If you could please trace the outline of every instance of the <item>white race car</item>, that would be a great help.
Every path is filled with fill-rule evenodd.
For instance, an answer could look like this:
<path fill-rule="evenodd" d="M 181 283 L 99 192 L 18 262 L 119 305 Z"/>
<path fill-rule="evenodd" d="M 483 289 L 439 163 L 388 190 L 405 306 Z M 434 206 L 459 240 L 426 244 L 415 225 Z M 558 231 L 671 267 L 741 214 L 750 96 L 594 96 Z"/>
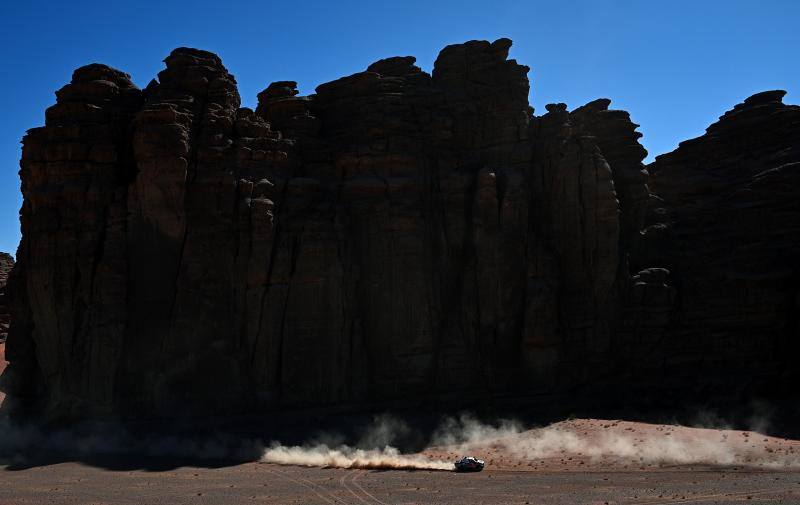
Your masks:
<path fill-rule="evenodd" d="M 455 462 L 455 470 L 458 472 L 480 472 L 484 467 L 486 463 L 482 460 L 471 456 L 467 456 Z"/>

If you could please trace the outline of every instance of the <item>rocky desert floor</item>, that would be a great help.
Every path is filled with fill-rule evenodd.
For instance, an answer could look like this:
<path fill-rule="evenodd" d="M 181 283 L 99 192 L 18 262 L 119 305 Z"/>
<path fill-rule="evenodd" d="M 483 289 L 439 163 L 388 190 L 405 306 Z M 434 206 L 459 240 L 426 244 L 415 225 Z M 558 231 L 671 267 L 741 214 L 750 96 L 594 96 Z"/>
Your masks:
<path fill-rule="evenodd" d="M 438 471 L 372 470 L 283 466 L 255 462 L 220 468 L 183 467 L 170 469 L 112 469 L 67 462 L 57 464 L 19 468 L 6 467 L 0 470 L 0 504 L 218 504 L 241 503 L 310 504 L 591 504 L 783 503 L 800 504 L 800 471 L 729 469 L 699 467 L 668 468 L 656 470 L 569 471 L 559 470 L 517 471 L 487 469 L 478 475 Z"/>

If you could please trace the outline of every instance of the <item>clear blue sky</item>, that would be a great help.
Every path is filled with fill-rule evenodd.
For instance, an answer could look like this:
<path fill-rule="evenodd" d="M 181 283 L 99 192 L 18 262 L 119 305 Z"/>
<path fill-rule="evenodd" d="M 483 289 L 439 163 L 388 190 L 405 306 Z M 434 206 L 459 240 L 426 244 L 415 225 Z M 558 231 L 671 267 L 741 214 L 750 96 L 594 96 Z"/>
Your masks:
<path fill-rule="evenodd" d="M 429 71 L 439 49 L 448 44 L 469 40 L 508 37 L 514 41 L 510 56 L 531 67 L 531 102 L 539 115 L 547 102 L 566 102 L 571 109 L 599 97 L 612 98 L 614 107 L 629 110 L 644 134 L 643 143 L 652 156 L 674 149 L 679 141 L 697 136 L 722 113 L 754 92 L 778 88 L 789 90 L 786 102 L 800 103 L 800 27 L 800 0 L 694 0 L 542 1 L 500 0 L 288 1 L 90 1 L 19 1 L 3 1 L 0 7 L 0 47 L 4 48 L 0 86 L 0 251 L 15 252 L 19 237 L 18 210 L 21 202 L 18 177 L 19 141 L 26 129 L 44 124 L 44 109 L 55 101 L 53 92 L 69 81 L 73 68 L 92 62 L 105 63 L 129 73 L 141 88 L 163 68 L 162 60 L 174 46 L 191 46 L 217 52 L 238 80 L 244 106 L 255 106 L 257 92 L 273 80 L 297 80 L 303 93 L 311 93 L 318 84 L 365 69 L 369 63 L 386 56 L 415 55 L 421 68 Z"/>

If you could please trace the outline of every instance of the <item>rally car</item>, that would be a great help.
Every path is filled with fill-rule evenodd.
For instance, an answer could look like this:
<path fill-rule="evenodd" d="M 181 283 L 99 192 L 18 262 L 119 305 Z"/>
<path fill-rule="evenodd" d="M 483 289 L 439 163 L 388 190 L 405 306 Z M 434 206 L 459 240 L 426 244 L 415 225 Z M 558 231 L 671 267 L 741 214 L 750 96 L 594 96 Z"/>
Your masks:
<path fill-rule="evenodd" d="M 467 456 L 455 462 L 455 470 L 458 472 L 480 472 L 484 467 L 486 463 L 482 460 L 471 456 Z"/>

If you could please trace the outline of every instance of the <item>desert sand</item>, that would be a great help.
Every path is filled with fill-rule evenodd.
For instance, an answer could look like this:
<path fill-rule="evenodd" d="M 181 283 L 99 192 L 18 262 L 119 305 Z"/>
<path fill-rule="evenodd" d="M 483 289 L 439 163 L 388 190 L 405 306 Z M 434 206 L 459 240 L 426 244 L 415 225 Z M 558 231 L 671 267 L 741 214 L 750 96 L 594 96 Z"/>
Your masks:
<path fill-rule="evenodd" d="M 522 472 L 491 469 L 474 475 L 439 471 L 389 471 L 283 466 L 255 462 L 216 468 L 189 466 L 173 467 L 131 462 L 127 465 L 88 465 L 75 462 L 66 462 L 25 467 L 5 467 L 0 470 L 0 505 L 41 504 L 232 504 L 242 503 L 295 504 L 409 505 L 414 504 L 589 504 L 593 505 L 614 504 L 645 505 L 701 503 L 710 504 L 775 503 L 800 504 L 800 473 L 793 471 L 760 471 L 724 469 L 673 468 L 656 471 L 611 471 L 559 470 Z"/>

